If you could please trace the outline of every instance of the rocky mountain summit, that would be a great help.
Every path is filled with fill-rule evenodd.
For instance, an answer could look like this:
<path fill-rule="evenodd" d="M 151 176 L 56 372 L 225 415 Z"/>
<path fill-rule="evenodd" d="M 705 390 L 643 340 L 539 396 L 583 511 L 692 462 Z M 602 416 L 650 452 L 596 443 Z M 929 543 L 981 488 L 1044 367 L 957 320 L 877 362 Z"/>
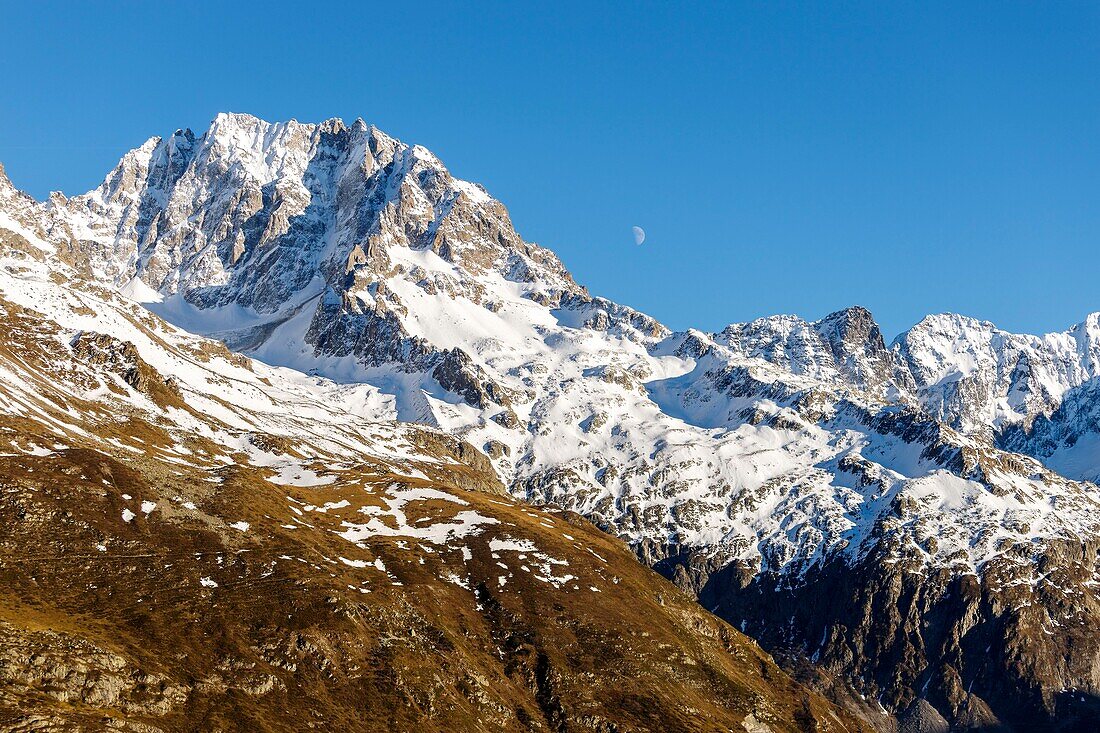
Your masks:
<path fill-rule="evenodd" d="M 550 251 L 521 240 L 502 205 L 479 186 L 458 180 L 426 149 L 402 143 L 363 123 L 271 124 L 246 115 L 220 115 L 203 135 L 183 130 L 130 151 L 95 191 L 37 203 L 0 179 L 0 231 L 33 244 L 23 248 L 46 271 L 80 273 L 89 289 L 108 292 L 169 322 L 183 338 L 210 337 L 292 379 L 272 401 L 295 400 L 281 434 L 310 431 L 314 411 L 330 427 L 352 419 L 462 441 L 515 498 L 572 511 L 632 544 L 638 556 L 699 598 L 703 605 L 755 636 L 787 665 L 883 730 L 912 725 L 1061 730 L 1094 716 L 1100 687 L 1096 555 L 1100 518 L 1100 313 L 1064 333 L 1023 337 L 959 315 L 930 316 L 888 345 L 869 311 L 855 306 L 814 322 L 783 315 L 730 326 L 718 333 L 672 332 L 648 315 L 588 294 Z M 191 393 L 175 381 L 162 385 L 182 415 L 235 408 L 239 399 L 210 380 Z M 93 353 L 132 389 L 150 356 L 75 335 L 80 354 Z M 29 308 L 36 300 L 23 279 L 4 292 Z M 309 408 L 300 384 L 325 384 L 320 408 Z M 325 437 L 356 453 L 377 441 L 351 442 L 327 426 Z"/>

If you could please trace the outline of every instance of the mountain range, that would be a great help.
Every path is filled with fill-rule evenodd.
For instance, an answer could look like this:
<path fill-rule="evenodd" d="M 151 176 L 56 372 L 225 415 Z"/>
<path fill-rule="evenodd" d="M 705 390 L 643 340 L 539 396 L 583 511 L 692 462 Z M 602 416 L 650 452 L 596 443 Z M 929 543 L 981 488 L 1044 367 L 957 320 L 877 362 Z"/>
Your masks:
<path fill-rule="evenodd" d="M 297 706 L 295 716 L 411 729 L 688 730 L 1086 730 L 1100 715 L 1100 573 L 1100 312 L 1061 333 L 1023 336 L 962 315 L 930 315 L 888 344 L 870 312 L 855 306 L 815 321 L 776 315 L 717 331 L 673 331 L 644 313 L 588 293 L 551 251 L 521 239 L 503 206 L 479 185 L 455 179 L 434 155 L 361 122 L 269 123 L 247 115 L 221 114 L 201 136 L 184 129 L 129 151 L 99 187 L 83 195 L 32 200 L 0 174 L 0 303 L 6 310 L 0 393 L 11 443 L 3 485 L 14 531 L 3 545 L 5 582 L 22 605 L 9 605 L 3 630 L 15 649 L 88 644 L 88 669 L 115 669 L 108 706 L 168 730 L 203 715 L 211 724 L 302 729 L 273 717 L 264 699 Z M 0 668 L 47 722 L 83 693 L 41 696 L 15 653 Z M 193 639 L 175 666 L 157 658 L 174 627 L 197 623 L 216 643 Z M 104 592 L 102 558 L 127 557 Z M 364 717 L 357 694 L 400 717 Z M 34 557 L 64 557 L 52 572 L 26 570 Z M 134 614 L 163 592 L 172 598 L 159 613 Z M 369 658 L 352 643 L 358 633 L 379 641 Z M 291 640 L 307 663 L 299 674 L 284 648 Z M 257 593 L 289 621 L 265 620 Z M 213 598 L 219 611 L 207 618 L 194 610 Z M 118 618 L 110 634 L 88 618 Z M 414 645 L 384 641 L 408 632 Z"/>

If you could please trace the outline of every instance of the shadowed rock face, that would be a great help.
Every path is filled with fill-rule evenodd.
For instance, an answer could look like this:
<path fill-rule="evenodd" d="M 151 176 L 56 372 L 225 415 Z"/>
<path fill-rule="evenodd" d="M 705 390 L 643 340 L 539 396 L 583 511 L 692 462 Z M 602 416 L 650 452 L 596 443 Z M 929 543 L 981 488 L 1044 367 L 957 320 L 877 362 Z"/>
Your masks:
<path fill-rule="evenodd" d="M 1095 458 L 1100 448 L 1100 378 L 1094 378 L 1065 393 L 1057 409 L 1048 415 L 1040 414 L 1029 424 L 1020 423 L 1009 426 L 998 437 L 999 444 L 1006 449 L 1036 456 L 1066 475 L 1094 482 L 1100 481 L 1100 461 Z"/>
<path fill-rule="evenodd" d="M 868 384 L 882 383 L 891 377 L 891 360 L 880 329 L 867 309 L 856 306 L 830 315 L 815 324 L 815 329 L 829 344 L 835 360 L 850 379 Z"/>
<path fill-rule="evenodd" d="M 304 436 L 325 461 L 345 461 L 391 443 L 416 452 L 413 432 L 390 422 L 431 425 L 463 447 L 430 449 L 462 460 L 417 468 L 437 486 L 456 486 L 456 470 L 483 488 L 577 512 L 633 545 L 639 555 L 737 624 L 744 621 L 787 666 L 878 724 L 925 726 L 1084 720 L 1080 707 L 1100 690 L 1088 669 L 1098 644 L 1095 635 L 1060 636 L 1071 604 L 1090 610 L 1099 576 L 1074 548 L 1100 537 L 1099 440 L 1095 383 L 1100 376 L 1100 315 L 1062 333 L 1026 337 L 956 314 L 929 316 L 888 346 L 868 310 L 855 306 L 814 321 L 782 315 L 729 326 L 720 333 L 672 332 L 650 317 L 585 292 L 551 252 L 521 240 L 502 206 L 477 185 L 455 179 L 429 151 L 402 143 L 363 123 L 269 123 L 244 115 L 220 115 L 203 135 L 182 131 L 131 151 L 95 192 L 38 204 L 0 177 L 0 287 L 11 322 L 29 334 L 34 318 L 59 321 L 44 351 L 66 357 L 41 369 L 80 372 L 79 389 L 153 405 L 163 429 L 215 439 L 207 459 L 243 450 L 250 460 L 277 461 L 287 473 L 310 472 L 310 453 L 275 459 L 251 439 L 274 433 L 291 442 Z M 236 365 L 164 325 L 132 332 L 151 318 L 117 289 L 178 325 L 295 373 Z M 49 415 L 56 429 L 71 423 L 69 396 L 56 403 L 19 396 L 3 403 L 15 415 Z M 96 410 L 113 441 L 126 439 L 128 408 Z M 17 353 L 2 342 L 14 367 L 0 381 L 15 396 L 26 388 Z M 1005 661 L 992 668 L 973 650 L 981 640 Z M 972 578 L 968 599 L 944 578 Z M 792 604 L 815 611 L 792 628 Z M 213 373 L 194 371 L 195 363 L 220 365 Z M 386 463 L 400 474 L 401 450 Z"/>
<path fill-rule="evenodd" d="M 758 640 L 793 671 L 807 660 L 842 679 L 860 680 L 859 690 L 899 712 L 900 730 L 936 730 L 942 718 L 961 728 L 1032 731 L 1088 730 L 1100 709 L 1092 693 L 1100 680 L 1100 656 L 1094 632 L 1100 620 L 1100 605 L 1093 591 L 1099 545 L 1094 541 L 1068 540 L 1050 544 L 1038 558 L 1031 558 L 1031 548 L 1009 545 L 978 574 L 926 569 L 919 550 L 900 555 L 873 555 L 854 566 L 841 562 L 831 562 L 800 581 L 732 566 L 716 567 L 689 553 L 660 557 L 661 548 L 650 547 L 647 559 L 677 584 L 697 594 L 702 604 Z M 843 701 L 846 689 L 833 690 L 832 698 Z M 828 689 L 821 679 L 809 678 L 819 688 Z"/>

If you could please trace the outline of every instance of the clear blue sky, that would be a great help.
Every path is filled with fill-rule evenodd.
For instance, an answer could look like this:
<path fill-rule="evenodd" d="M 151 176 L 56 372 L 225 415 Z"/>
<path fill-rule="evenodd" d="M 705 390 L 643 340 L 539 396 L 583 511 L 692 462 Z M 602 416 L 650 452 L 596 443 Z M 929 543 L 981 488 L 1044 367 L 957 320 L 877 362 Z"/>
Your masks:
<path fill-rule="evenodd" d="M 871 308 L 890 337 L 930 312 L 957 311 L 1033 333 L 1063 328 L 1100 309 L 1100 9 L 1097 3 L 738 3 L 680 8 L 667 4 L 552 3 L 484 5 L 457 3 L 202 3 L 167 4 L 31 3 L 0 0 L 0 158 L 16 184 L 41 199 L 51 188 L 78 194 L 96 185 L 125 150 L 182 126 L 202 131 L 217 111 L 249 112 L 268 119 L 363 118 L 402 139 L 428 146 L 459 176 L 481 182 L 508 206 L 522 235 L 554 249 L 592 291 L 645 310 L 674 327 L 720 328 L 727 323 L 779 312 L 814 318 L 855 302 Z M 648 242 L 636 248 L 630 236 L 635 223 L 648 231 Z"/>

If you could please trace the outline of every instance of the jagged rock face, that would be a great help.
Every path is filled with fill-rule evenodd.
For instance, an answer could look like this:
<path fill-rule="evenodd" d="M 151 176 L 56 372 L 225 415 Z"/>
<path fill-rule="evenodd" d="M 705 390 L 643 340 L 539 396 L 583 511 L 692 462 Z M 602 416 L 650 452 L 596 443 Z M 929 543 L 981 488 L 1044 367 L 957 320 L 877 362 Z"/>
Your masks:
<path fill-rule="evenodd" d="M 1018 424 L 1008 427 L 999 441 L 1005 448 L 1035 456 L 1061 474 L 1100 483 L 1100 419 L 1100 379 L 1092 379 L 1065 393 L 1058 408 L 1048 415 L 1038 415 L 1029 426 Z"/>
<path fill-rule="evenodd" d="M 1037 337 L 1004 332 L 989 323 L 951 314 L 928 316 L 886 348 L 881 333 L 867 309 L 852 307 L 810 324 L 794 316 L 779 316 L 727 327 L 717 338 L 740 354 L 761 358 L 792 373 L 852 387 L 867 393 L 864 398 L 917 403 L 949 426 L 964 433 L 999 438 L 1002 433 L 1028 429 L 1036 417 L 1049 418 L 1070 392 L 1100 377 L 1100 312 L 1065 332 Z M 1026 444 L 1018 441 L 1012 445 L 1018 449 Z"/>
<path fill-rule="evenodd" d="M 955 427 L 966 431 L 997 430 L 1016 423 L 1028 424 L 1038 415 L 1053 412 L 1066 392 L 1100 375 L 1100 312 L 1065 332 L 1038 337 L 1006 333 L 989 323 L 954 315 L 928 316 L 894 343 L 894 352 L 913 376 L 922 401 L 934 415 Z"/>
<path fill-rule="evenodd" d="M 834 313 L 817 322 L 808 323 L 794 316 L 782 316 L 760 319 L 751 323 L 730 325 L 717 336 L 719 340 L 740 354 L 763 359 L 797 374 L 833 382 L 847 383 L 862 391 L 878 395 L 895 374 L 894 358 L 887 348 L 880 330 L 869 311 L 858 306 Z"/>
<path fill-rule="evenodd" d="M 575 291 L 576 287 L 553 255 L 523 243 L 513 232 L 504 209 L 476 186 L 455 180 L 426 149 L 404 145 L 359 120 L 348 128 L 339 119 L 312 126 L 292 122 L 273 125 L 245 115 L 220 115 L 199 139 L 190 130 L 178 131 L 166 140 L 155 138 L 128 154 L 97 190 L 70 200 L 51 200 L 55 212 L 90 253 L 94 262 L 120 286 L 135 277 L 167 296 L 178 292 L 200 307 L 238 304 L 264 314 L 276 312 L 317 278 L 341 294 L 349 289 L 359 267 L 382 271 L 392 264 L 385 255 L 391 246 L 430 250 L 474 275 L 496 267 L 521 280 L 535 271 L 556 276 L 550 285 Z"/>
<path fill-rule="evenodd" d="M 1098 543 L 1071 539 L 1052 543 L 1036 558 L 1028 546 L 1009 543 L 976 574 L 945 567 L 928 571 L 916 547 L 899 556 L 871 555 L 854 565 L 832 562 L 799 584 L 771 574 L 752 576 L 728 567 L 708 575 L 699 563 L 680 564 L 681 573 L 694 566 L 701 602 L 777 651 L 809 659 L 830 671 L 864 682 L 863 691 L 900 713 L 901 730 L 920 729 L 942 717 L 960 728 L 994 729 L 1002 725 L 1014 730 L 1088 730 L 1100 713 L 1100 704 L 1094 692 L 1100 679 L 1100 654 L 1094 637 L 1100 606 L 1090 588 L 1095 581 Z"/>
<path fill-rule="evenodd" d="M 468 367 L 469 359 L 409 332 L 399 315 L 408 308 L 392 284 L 398 278 L 427 291 L 462 297 L 481 307 L 487 294 L 479 279 L 489 273 L 537 298 L 586 297 L 553 254 L 522 241 L 513 231 L 505 209 L 477 186 L 453 179 L 440 162 L 425 149 L 402 144 L 360 121 L 347 128 L 339 119 L 312 126 L 292 122 L 273 125 L 245 115 L 220 115 L 203 136 L 180 130 L 166 140 L 155 138 L 125 156 L 99 188 L 83 196 L 51 199 L 52 236 L 75 240 L 95 269 L 129 293 L 165 300 L 167 311 L 222 312 L 205 326 L 235 348 L 256 349 L 271 340 L 274 331 L 289 320 L 300 319 L 310 325 L 295 338 L 319 357 L 352 357 L 362 366 L 394 365 L 447 378 L 442 389 L 461 395 L 477 408 L 488 396 L 477 382 L 492 382 Z M 252 315 L 235 321 L 224 316 L 230 307 Z M 438 265 L 430 273 L 420 260 Z"/>
<path fill-rule="evenodd" d="M 69 344 L 75 358 L 113 374 L 135 390 L 148 396 L 162 406 L 167 405 L 182 406 L 181 396 L 173 381 L 164 379 L 153 367 L 143 360 L 133 344 L 108 335 L 89 332 L 80 332 Z"/>
<path fill-rule="evenodd" d="M 1098 536 L 1100 493 L 1091 481 L 1100 473 L 1096 381 L 1100 376 L 1100 314 L 1061 335 L 1017 336 L 960 316 L 930 316 L 888 346 L 869 311 L 855 306 L 813 322 L 786 315 L 729 326 L 720 333 L 671 332 L 649 316 L 584 292 L 550 252 L 525 242 L 513 230 L 503 206 L 476 185 L 458 181 L 424 148 L 405 145 L 362 123 L 271 124 L 243 115 L 222 115 L 202 136 L 183 131 L 130 152 L 96 192 L 39 205 L 0 181 L 3 241 L 14 254 L 0 276 L 0 288 L 14 306 L 33 309 L 52 278 L 87 274 L 76 289 L 114 287 L 189 332 L 210 335 L 269 364 L 337 382 L 323 401 L 327 424 L 383 419 L 428 424 L 481 449 L 513 496 L 574 510 L 634 544 L 640 555 L 696 594 L 731 572 L 741 580 L 723 599 L 726 616 L 752 602 L 762 639 L 779 652 L 817 648 L 818 638 L 792 639 L 783 605 L 829 577 L 840 604 L 823 606 L 840 630 L 825 641 L 831 674 L 846 675 L 852 698 L 866 692 L 914 725 L 963 724 L 984 715 L 945 692 L 921 701 L 924 678 L 953 690 L 947 663 L 923 652 L 939 602 L 916 606 L 903 631 L 913 648 L 903 658 L 925 676 L 882 672 L 842 605 L 893 604 L 895 584 L 915 587 L 945 571 L 974 575 L 983 586 L 1005 547 L 1028 548 L 1032 568 L 1067 539 Z M 1063 667 L 1024 669 L 1004 684 L 1037 691 L 1043 702 L 1020 711 L 1047 711 Z M 133 345 L 190 404 L 221 387 L 148 360 L 145 340 Z M 873 582 L 873 599 L 860 596 L 870 557 L 890 567 L 909 562 L 907 575 Z M 991 603 L 972 607 L 977 622 L 1002 630 L 1001 647 L 1012 644 Z M 978 695 L 1003 723 L 1015 714 L 990 691 Z M 982 676 L 973 656 L 951 667 L 965 683 Z M 1033 591 L 1030 603 L 1059 619 L 1058 600 Z M 65 339 L 90 328 L 68 304 Z M 268 398 L 294 397 L 300 410 L 310 413 L 292 379 Z M 1083 636 L 1076 641 L 1086 657 L 1098 642 Z M 1078 676 L 1083 695 L 1097 691 L 1090 677 Z M 1092 584 L 1073 585 L 1092 603 Z M 243 382 L 263 392 L 254 374 Z"/>

